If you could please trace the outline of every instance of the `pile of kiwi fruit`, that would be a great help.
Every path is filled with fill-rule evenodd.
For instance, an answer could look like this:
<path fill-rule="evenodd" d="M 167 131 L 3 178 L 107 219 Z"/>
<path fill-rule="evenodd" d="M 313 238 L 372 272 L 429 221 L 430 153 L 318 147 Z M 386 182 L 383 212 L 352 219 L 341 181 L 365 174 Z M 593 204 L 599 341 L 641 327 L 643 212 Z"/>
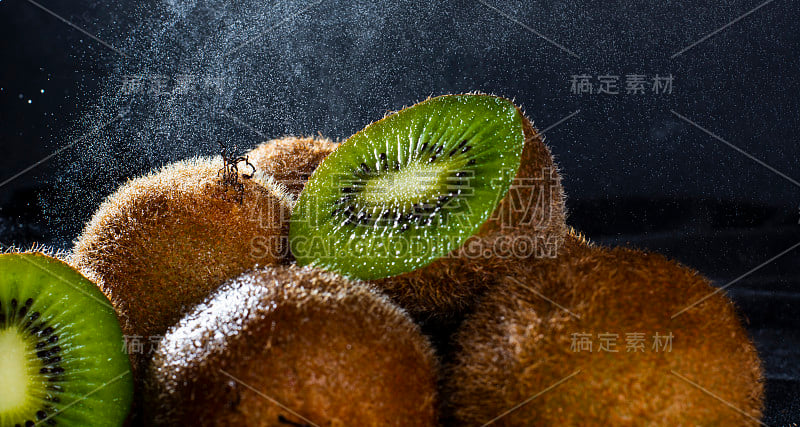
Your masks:
<path fill-rule="evenodd" d="M 344 141 L 290 136 L 265 142 L 241 156 L 198 157 L 174 163 L 127 182 L 100 206 L 68 254 L 11 250 L 0 257 L 0 427 L 41 425 L 433 426 L 437 425 L 756 424 L 761 416 L 763 393 L 760 362 L 732 304 L 698 273 L 656 254 L 597 246 L 568 226 L 560 173 L 544 140 L 520 108 L 506 98 L 476 93 L 434 97 L 387 115 Z M 574 336 L 655 332 L 672 336 L 670 351 L 575 352 Z"/>

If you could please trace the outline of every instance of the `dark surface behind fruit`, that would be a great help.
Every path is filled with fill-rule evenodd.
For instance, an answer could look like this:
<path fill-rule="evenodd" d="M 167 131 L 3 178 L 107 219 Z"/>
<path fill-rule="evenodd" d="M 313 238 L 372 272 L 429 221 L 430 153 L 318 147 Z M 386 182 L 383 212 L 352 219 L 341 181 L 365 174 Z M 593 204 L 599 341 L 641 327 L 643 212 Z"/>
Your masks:
<path fill-rule="evenodd" d="M 0 48 L 3 60 L 0 91 L 0 243 L 26 245 L 36 241 L 67 248 L 101 200 L 125 180 L 150 168 L 193 155 L 215 153 L 217 138 L 246 149 L 262 140 L 290 133 L 345 138 L 385 113 L 435 94 L 479 90 L 515 98 L 541 130 L 568 118 L 545 135 L 563 171 L 572 223 L 591 238 L 611 244 L 627 244 L 660 251 L 700 270 L 722 286 L 800 242 L 800 144 L 798 28 L 800 9 L 786 1 L 611 2 L 526 2 L 505 0 L 464 2 L 393 1 L 287 2 L 226 1 L 115 3 L 88 1 L 39 3 L 123 52 L 122 56 L 26 1 L 0 0 Z M 800 248 L 796 248 L 727 288 L 744 315 L 767 369 L 766 423 L 781 425 L 800 420 Z M 625 94 L 625 74 L 674 75 L 672 94 Z M 596 85 L 601 74 L 619 75 L 619 95 L 571 93 L 572 75 L 588 74 Z M 147 85 L 166 77 L 166 88 L 124 93 L 125 76 L 143 76 Z M 779 171 L 784 178 L 679 117 L 692 121 Z M 676 53 L 757 7 L 755 11 L 674 58 Z M 57 155 L 10 182 L 4 181 L 64 146 Z M 177 79 L 193 75 L 196 87 L 185 92 L 175 90 Z M 506 14 L 575 54 L 577 58 L 502 15 Z M 79 139 L 121 112 L 123 116 L 100 131 Z M 254 41 L 234 52 L 237 45 L 257 35 Z"/>

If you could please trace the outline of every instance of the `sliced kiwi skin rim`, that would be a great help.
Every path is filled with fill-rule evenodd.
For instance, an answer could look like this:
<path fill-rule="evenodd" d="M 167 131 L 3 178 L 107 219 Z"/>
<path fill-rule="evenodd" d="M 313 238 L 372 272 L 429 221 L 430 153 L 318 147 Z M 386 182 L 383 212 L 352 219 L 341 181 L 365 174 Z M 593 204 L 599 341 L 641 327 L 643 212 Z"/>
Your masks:
<path fill-rule="evenodd" d="M 316 266 L 358 279 L 375 279 L 394 276 L 420 268 L 458 248 L 486 221 L 506 194 L 519 168 L 524 142 L 523 117 L 515 105 L 507 99 L 486 95 L 448 95 L 429 99 L 371 124 L 347 140 L 316 169 L 299 198 L 293 213 L 290 234 L 292 252 L 299 264 Z M 389 200 L 382 205 L 377 203 L 382 197 Z"/>
<path fill-rule="evenodd" d="M 133 392 L 130 365 L 118 319 L 110 303 L 94 284 L 63 262 L 39 253 L 0 254 L 0 347 L 0 377 L 13 380 L 15 384 L 2 391 L 4 397 L 0 398 L 0 426 L 57 425 L 61 426 L 84 425 L 123 425 L 130 409 Z"/>

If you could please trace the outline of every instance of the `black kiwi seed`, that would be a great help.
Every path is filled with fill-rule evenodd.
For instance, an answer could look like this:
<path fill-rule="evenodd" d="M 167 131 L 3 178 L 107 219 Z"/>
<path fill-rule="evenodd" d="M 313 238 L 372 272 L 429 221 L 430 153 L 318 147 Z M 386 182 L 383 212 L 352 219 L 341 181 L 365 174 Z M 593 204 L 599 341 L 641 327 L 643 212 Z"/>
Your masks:
<path fill-rule="evenodd" d="M 365 225 L 369 225 L 373 222 L 372 215 L 370 214 L 365 214 L 365 215 L 359 218 L 360 222 L 360 224 Z"/>
<path fill-rule="evenodd" d="M 37 320 L 40 316 L 40 313 L 38 312 L 33 312 L 30 317 L 30 320 L 33 321 Z"/>
<path fill-rule="evenodd" d="M 473 147 L 470 145 L 468 145 L 461 149 L 461 154 L 466 153 Z"/>
<path fill-rule="evenodd" d="M 336 201 L 335 204 L 340 205 L 338 204 L 343 204 L 353 199 L 354 196 L 353 195 L 349 195 L 341 198 Z"/>
<path fill-rule="evenodd" d="M 364 163 L 362 162 L 360 165 L 361 169 L 366 173 L 368 174 L 371 173 L 371 169 Z"/>
<path fill-rule="evenodd" d="M 467 165 L 472 166 L 476 164 L 476 159 L 470 159 L 467 164 Z"/>
<path fill-rule="evenodd" d="M 40 334 L 40 336 L 45 337 L 46 337 L 52 334 L 53 332 L 54 331 L 52 327 L 46 327 Z"/>
<path fill-rule="evenodd" d="M 425 142 L 421 147 L 419 151 L 420 154 L 424 154 L 428 146 L 428 142 Z"/>
<path fill-rule="evenodd" d="M 354 193 L 354 189 L 351 187 L 343 187 L 341 190 L 342 193 L 349 194 Z"/>

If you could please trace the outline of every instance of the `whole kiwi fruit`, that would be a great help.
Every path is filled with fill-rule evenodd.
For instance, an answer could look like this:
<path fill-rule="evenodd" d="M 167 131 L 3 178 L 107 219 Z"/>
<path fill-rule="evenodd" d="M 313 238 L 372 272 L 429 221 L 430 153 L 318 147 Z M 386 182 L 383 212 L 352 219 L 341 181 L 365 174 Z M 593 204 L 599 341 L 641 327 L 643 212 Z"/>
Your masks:
<path fill-rule="evenodd" d="M 609 249 L 576 244 L 556 260 L 531 260 L 519 263 L 500 284 L 489 291 L 456 333 L 454 356 L 448 364 L 444 392 L 447 420 L 454 425 L 578 425 L 757 425 L 763 405 L 763 384 L 759 358 L 730 301 L 697 272 L 660 256 L 629 249 Z"/>
<path fill-rule="evenodd" d="M 312 173 L 327 156 L 337 148 L 339 144 L 321 136 L 317 138 L 312 137 L 286 136 L 285 137 L 271 140 L 262 143 L 246 154 L 251 163 L 259 170 L 273 177 L 287 188 L 288 192 L 295 196 L 299 195 Z"/>
<path fill-rule="evenodd" d="M 286 262 L 286 240 L 291 204 L 291 199 L 280 185 L 258 174 L 249 179 L 238 172 L 230 170 L 222 157 L 209 158 L 195 158 L 174 163 L 141 177 L 131 180 L 104 201 L 75 243 L 72 263 L 89 278 L 95 280 L 114 305 L 121 319 L 125 334 L 148 342 L 160 336 L 196 304 L 200 302 L 222 282 L 256 266 Z"/>
<path fill-rule="evenodd" d="M 436 363 L 428 342 L 407 315 L 374 289 L 317 269 L 275 266 L 249 272 L 227 283 L 167 332 L 153 358 L 146 380 L 145 418 L 148 425 L 259 426 L 299 425 L 340 426 L 436 426 Z"/>

